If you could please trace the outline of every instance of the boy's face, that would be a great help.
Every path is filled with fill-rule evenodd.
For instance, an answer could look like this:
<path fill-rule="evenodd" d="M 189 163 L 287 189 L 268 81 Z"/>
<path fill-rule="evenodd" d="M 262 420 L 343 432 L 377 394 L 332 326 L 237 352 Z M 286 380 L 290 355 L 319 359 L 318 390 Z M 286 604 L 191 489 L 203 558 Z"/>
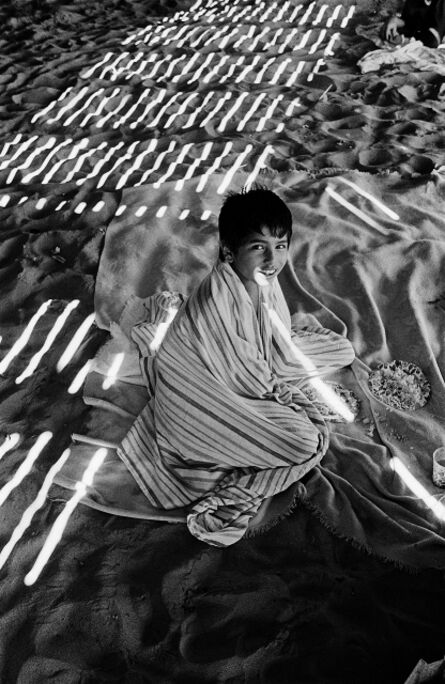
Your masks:
<path fill-rule="evenodd" d="M 289 248 L 287 236 L 281 237 L 277 237 L 273 236 L 268 227 L 263 227 L 261 232 L 250 233 L 247 237 L 246 241 L 234 252 L 230 252 L 231 260 L 231 265 L 244 284 L 250 284 L 258 282 L 256 275 L 261 273 L 260 277 L 262 281 L 271 281 L 280 273 L 287 261 Z"/>

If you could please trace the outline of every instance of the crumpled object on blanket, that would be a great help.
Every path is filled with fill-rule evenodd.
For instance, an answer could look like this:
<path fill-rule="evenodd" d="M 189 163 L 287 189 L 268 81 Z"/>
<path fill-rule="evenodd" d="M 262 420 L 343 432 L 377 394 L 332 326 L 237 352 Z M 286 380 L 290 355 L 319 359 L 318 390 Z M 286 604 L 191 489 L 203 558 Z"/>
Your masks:
<path fill-rule="evenodd" d="M 444 681 L 445 671 L 445 662 L 443 658 L 441 661 L 436 661 L 432 663 L 428 663 L 423 660 L 419 661 L 407 680 L 406 679 L 405 684 L 426 684 L 440 681 Z"/>
<path fill-rule="evenodd" d="M 381 66 L 413 62 L 416 69 L 424 71 L 431 70 L 445 75 L 445 50 L 441 49 L 427 47 L 420 41 L 412 40 L 405 44 L 396 46 L 388 45 L 380 49 L 369 52 L 356 63 L 363 74 L 379 70 Z"/>

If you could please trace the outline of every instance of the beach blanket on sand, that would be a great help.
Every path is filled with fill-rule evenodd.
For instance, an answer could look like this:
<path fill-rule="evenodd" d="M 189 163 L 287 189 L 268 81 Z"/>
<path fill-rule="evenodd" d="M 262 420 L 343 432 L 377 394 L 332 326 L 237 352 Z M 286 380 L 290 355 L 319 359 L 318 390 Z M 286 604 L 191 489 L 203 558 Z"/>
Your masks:
<path fill-rule="evenodd" d="M 244 285 L 229 265 L 219 262 L 191 296 L 172 322 L 158 352 L 152 357 L 151 345 L 160 326 L 145 322 L 133 329 L 132 336 L 140 348 L 151 398 L 118 451 L 139 484 L 151 505 L 166 509 L 193 504 L 187 517 L 188 528 L 195 537 L 214 545 L 227 545 L 238 541 L 245 533 L 248 523 L 264 499 L 284 490 L 300 479 L 321 460 L 328 446 L 328 432 L 325 421 L 303 390 L 308 382 L 308 373 L 292 353 L 289 343 L 273 326 L 267 311 L 272 308 L 290 333 L 291 317 L 277 281 L 261 291 L 262 300 L 258 319 Z M 318 325 L 315 318 L 302 328 L 297 314 L 294 318 L 293 344 L 314 363 L 316 376 L 332 372 L 352 362 L 354 355 L 351 345 L 345 338 Z"/>
<path fill-rule="evenodd" d="M 445 441 L 445 294 L 444 290 L 445 252 L 443 213 L 444 180 L 439 172 L 427 179 L 403 180 L 396 174 L 381 176 L 357 173 L 318 179 L 296 172 L 274 176 L 268 185 L 288 202 L 295 222 L 289 264 L 278 279 L 291 314 L 312 314 L 321 326 L 349 339 L 357 356 L 352 365 L 335 372 L 327 379 L 353 391 L 360 401 L 360 412 L 353 424 L 329 423 L 329 446 L 321 462 L 284 492 L 264 500 L 273 506 L 280 497 L 288 496 L 275 521 L 298 501 L 309 508 L 331 531 L 364 550 L 407 567 L 445 567 L 445 521 L 411 489 L 393 467 L 395 457 L 438 505 L 445 492 L 431 482 L 432 452 Z M 133 362 L 123 366 L 117 383 L 105 391 L 100 383 L 117 351 L 127 351 L 129 331 L 146 317 L 145 300 L 155 292 L 179 290 L 188 296 L 210 270 L 218 252 L 216 229 L 200 218 L 207 209 L 216 217 L 220 201 L 214 190 L 222 180 L 216 176 L 206 195 L 193 193 L 193 187 L 186 187 L 185 205 L 192 209 L 187 223 L 171 217 L 155 218 L 157 205 L 174 206 L 177 195 L 166 185 L 155 197 L 151 189 L 138 188 L 126 191 L 122 200 L 128 206 L 153 205 L 152 216 L 136 220 L 134 215 L 116 217 L 108 229 L 96 286 L 96 308 L 98 321 L 113 334 L 103 351 L 102 364 L 90 375 L 85 388 L 85 400 L 94 405 L 81 432 L 119 444 L 149 398 L 137 364 L 137 347 L 132 340 Z M 111 451 L 83 502 L 109 512 L 155 520 L 186 521 L 186 509 L 154 509 L 117 453 Z M 373 396 L 368 386 L 369 372 L 379 362 L 400 359 L 420 365 L 432 388 L 426 406 L 410 411 L 392 408 Z M 73 489 L 94 452 L 94 447 L 77 445 L 57 481 Z M 298 525 L 298 509 L 290 517 L 289 525 Z M 333 198 L 332 191 L 349 203 L 347 208 Z M 104 408 L 119 404 L 121 408 L 113 414 Z M 249 531 L 255 524 L 256 515 L 249 524 Z"/>

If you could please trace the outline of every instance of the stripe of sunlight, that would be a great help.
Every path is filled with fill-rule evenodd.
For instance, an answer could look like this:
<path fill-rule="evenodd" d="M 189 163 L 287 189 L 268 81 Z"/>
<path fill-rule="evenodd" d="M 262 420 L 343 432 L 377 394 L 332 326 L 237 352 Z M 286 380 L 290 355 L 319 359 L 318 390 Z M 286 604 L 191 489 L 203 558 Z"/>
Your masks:
<path fill-rule="evenodd" d="M 346 16 L 342 21 L 340 26 L 342 27 L 340 28 L 345 28 L 351 19 L 354 13 L 356 8 L 354 4 L 353 6 L 350 7 L 350 8 L 347 15 Z"/>
<path fill-rule="evenodd" d="M 210 52 L 206 57 L 206 58 L 201 65 L 195 72 L 193 75 L 187 82 L 188 85 L 192 84 L 195 81 L 199 80 L 203 72 L 209 65 L 213 59 L 215 55 L 215 53 L 214 52 Z"/>
<path fill-rule="evenodd" d="M 7 453 L 15 448 L 18 444 L 20 440 L 20 433 L 12 433 L 7 435 L 4 441 L 0 446 L 0 460 Z"/>
<path fill-rule="evenodd" d="M 93 367 L 94 361 L 93 359 L 89 359 L 84 365 L 78 372 L 76 375 L 67 391 L 70 394 L 76 394 L 80 390 L 82 386 L 85 381 L 88 374 Z"/>
<path fill-rule="evenodd" d="M 146 116 L 150 110 L 158 104 L 160 104 L 166 95 L 167 89 L 162 89 L 164 90 L 160 90 L 155 99 L 149 102 L 145 107 L 143 111 L 136 120 L 129 124 L 130 129 L 135 129 L 138 125 Z"/>
<path fill-rule="evenodd" d="M 170 325 L 178 312 L 178 308 L 172 307 L 168 307 L 167 312 L 167 316 L 166 320 L 160 323 L 157 327 L 156 332 L 152 340 L 149 345 L 150 351 L 157 351 L 163 340 Z"/>
<path fill-rule="evenodd" d="M 22 462 L 13 476 L 0 490 L 0 507 L 4 504 L 14 489 L 19 486 L 28 473 L 30 472 L 35 462 L 43 450 L 51 439 L 53 435 L 51 431 L 46 431 L 40 434 L 33 446 L 32 446 L 23 462 Z"/>
<path fill-rule="evenodd" d="M 143 100 L 150 94 L 151 90 L 150 88 L 146 88 L 136 102 L 130 107 L 126 114 L 117 121 L 113 123 L 113 128 L 119 128 L 127 119 L 131 117 Z"/>
<path fill-rule="evenodd" d="M 0 165 L 0 171 L 5 169 L 33 144 L 38 139 L 38 135 L 35 135 L 23 142 L 21 144 L 14 153 L 11 158 L 3 161 Z"/>
<path fill-rule="evenodd" d="M 126 153 L 118 158 L 110 169 L 101 176 L 97 183 L 96 188 L 99 189 L 105 184 L 107 180 L 116 170 L 120 165 L 126 161 L 131 161 L 134 152 L 137 146 L 140 144 L 138 140 L 136 140 L 128 147 Z"/>
<path fill-rule="evenodd" d="M 186 143 L 175 161 L 171 162 L 165 174 L 156 181 L 153 185 L 154 188 L 159 189 L 162 184 L 173 174 L 178 165 L 182 163 L 192 147 L 194 146 L 194 143 Z"/>
<path fill-rule="evenodd" d="M 85 110 L 86 110 L 94 99 L 101 96 L 104 91 L 104 87 L 95 90 L 85 102 L 80 109 L 77 110 L 66 119 L 63 123 L 64 127 L 71 125 L 74 120 Z"/>
<path fill-rule="evenodd" d="M 94 454 L 90 463 L 86 469 L 81 480 L 77 482 L 75 486 L 76 492 L 66 504 L 62 511 L 56 519 L 44 544 L 33 566 L 24 579 L 25 585 L 30 586 L 36 582 L 48 561 L 62 537 L 68 521 L 81 499 L 86 495 L 88 486 L 92 486 L 94 476 L 107 456 L 108 450 L 104 448 L 99 448 Z"/>
<path fill-rule="evenodd" d="M 332 15 L 331 16 L 328 20 L 326 24 L 328 28 L 332 27 L 333 23 L 335 22 L 339 15 L 343 5 L 342 4 L 338 4 L 335 8 Z"/>
<path fill-rule="evenodd" d="M 325 13 L 328 8 L 328 6 L 327 4 L 323 4 L 321 7 L 317 16 L 313 21 L 312 23 L 313 25 L 317 25 L 322 22 L 321 21 Z"/>
<path fill-rule="evenodd" d="M 321 58 L 319 59 L 318 59 L 311 72 L 308 76 L 307 79 L 308 82 L 311 82 L 316 74 L 317 74 L 323 65 L 325 65 L 325 61 Z"/>
<path fill-rule="evenodd" d="M 283 98 L 284 96 L 281 94 L 275 98 L 269 106 L 265 114 L 258 123 L 256 130 L 257 132 L 262 131 L 267 121 L 272 115 L 279 103 Z"/>
<path fill-rule="evenodd" d="M 314 375 L 318 373 L 317 368 L 310 358 L 305 355 L 292 340 L 290 332 L 281 320 L 277 312 L 271 308 L 266 306 L 266 308 L 272 324 L 279 332 L 281 336 L 287 344 L 289 349 L 295 358 L 301 365 L 308 374 L 308 381 L 329 406 L 338 414 L 342 416 L 348 422 L 354 422 L 354 416 L 345 402 L 335 393 L 333 389 L 322 380 Z M 268 287 L 269 284 L 266 278 L 261 273 L 257 272 L 255 278 L 261 287 Z"/>
<path fill-rule="evenodd" d="M 275 62 L 276 58 L 275 56 L 273 57 L 268 59 L 258 73 L 255 79 L 254 84 L 259 84 L 264 76 L 268 68 Z"/>
<path fill-rule="evenodd" d="M 297 15 L 303 7 L 303 6 L 304 5 L 300 4 L 296 6 L 292 14 L 289 19 L 289 23 L 293 23 Z"/>
<path fill-rule="evenodd" d="M 314 42 L 309 51 L 309 54 L 314 54 L 317 50 L 323 41 L 326 35 L 327 31 L 323 28 L 320 32 L 318 37 L 316 41 Z"/>
<path fill-rule="evenodd" d="M 38 321 L 46 312 L 53 300 L 49 299 L 40 306 L 38 310 L 33 316 L 22 333 L 9 351 L 0 363 L 0 375 L 5 372 L 13 359 L 21 352 L 28 342 L 35 327 Z"/>
<path fill-rule="evenodd" d="M 115 152 L 120 149 L 125 145 L 124 141 L 120 141 L 118 144 L 110 148 L 103 158 L 97 162 L 92 171 L 83 178 L 79 178 L 76 182 L 77 185 L 81 185 L 88 179 L 96 177 L 105 164 L 110 160 Z"/>
<path fill-rule="evenodd" d="M 234 104 L 223 118 L 217 128 L 218 132 L 223 132 L 225 129 L 227 123 L 232 117 L 242 104 L 245 99 L 249 96 L 249 92 L 244 92 L 239 95 Z"/>
<path fill-rule="evenodd" d="M 54 123 L 61 119 L 64 114 L 75 106 L 82 98 L 82 97 L 88 93 L 89 88 L 85 86 L 75 95 L 73 99 L 68 102 L 67 104 L 62 107 L 54 118 L 47 119 L 47 123 Z"/>
<path fill-rule="evenodd" d="M 49 350 L 72 311 L 79 305 L 80 301 L 78 300 L 73 300 L 68 303 L 63 311 L 56 320 L 54 325 L 50 331 L 42 347 L 31 359 L 28 365 L 22 373 L 21 375 L 16 378 L 15 383 L 19 384 L 32 375 L 38 366 L 45 353 Z"/>
<path fill-rule="evenodd" d="M 245 149 L 238 157 L 233 165 L 227 172 L 221 184 L 217 190 L 217 194 L 224 194 L 229 186 L 236 172 L 243 164 L 246 158 L 252 150 L 254 145 L 248 144 Z"/>
<path fill-rule="evenodd" d="M 380 233 L 386 236 L 387 232 L 385 229 L 381 228 L 379 224 L 366 214 L 357 208 L 345 199 L 328 185 L 326 187 L 326 191 L 333 199 L 346 208 L 352 213 L 359 218 L 372 227 Z"/>
<path fill-rule="evenodd" d="M 143 159 L 150 154 L 156 149 L 157 143 L 157 139 L 151 139 L 149 144 L 147 148 L 137 156 L 133 163 L 121 177 L 118 182 L 116 186 L 116 190 L 118 190 L 125 186 L 126 183 L 131 174 L 139 169 Z"/>
<path fill-rule="evenodd" d="M 88 113 L 80 123 L 79 125 L 81 128 L 85 127 L 89 120 L 94 118 L 100 116 L 103 110 L 107 104 L 110 100 L 118 95 L 121 89 L 116 87 L 109 96 L 103 96 L 99 103 L 99 104 L 95 111 Z"/>
<path fill-rule="evenodd" d="M 32 503 L 27 508 L 24 512 L 18 524 L 13 531 L 9 540 L 0 552 L 0 570 L 3 568 L 15 547 L 30 526 L 36 512 L 42 508 L 46 501 L 47 495 L 55 476 L 61 469 L 66 462 L 70 454 L 70 449 L 66 449 L 54 465 L 50 468 L 36 497 Z"/>
<path fill-rule="evenodd" d="M 231 99 L 232 95 L 231 91 L 227 91 L 218 101 L 218 102 L 214 109 L 200 122 L 200 127 L 205 127 L 206 124 L 217 114 L 227 101 Z"/>
<path fill-rule="evenodd" d="M 69 364 L 95 320 L 95 312 L 87 316 L 77 330 L 57 363 L 56 368 L 59 373 Z"/>
<path fill-rule="evenodd" d="M 324 51 L 324 55 L 327 56 L 333 56 L 335 53 L 333 49 L 334 46 L 337 41 L 340 37 L 340 33 L 337 32 L 332 36 Z"/>
<path fill-rule="evenodd" d="M 283 5 L 279 13 L 276 17 L 275 21 L 278 22 L 282 21 L 284 16 L 290 5 L 290 1 L 288 0 L 286 0 L 286 1 Z"/>
<path fill-rule="evenodd" d="M 180 92 L 177 92 L 163 105 L 154 119 L 150 123 L 146 124 L 146 128 L 154 128 L 158 126 L 162 117 L 167 111 L 170 106 L 174 104 L 177 99 L 181 94 Z"/>
<path fill-rule="evenodd" d="M 302 72 L 306 63 L 305 61 L 300 61 L 296 69 L 285 84 L 286 88 L 292 86 Z"/>
<path fill-rule="evenodd" d="M 118 372 L 121 367 L 124 360 L 125 354 L 122 352 L 116 354 L 114 359 L 108 371 L 107 375 L 102 384 L 102 388 L 105 390 L 109 389 L 116 381 L 118 377 Z"/>
<path fill-rule="evenodd" d="M 102 128 L 108 120 L 117 115 L 125 106 L 130 99 L 131 99 L 132 95 L 131 93 L 127 93 L 121 100 L 118 106 L 110 111 L 103 117 L 98 121 L 96 122 L 95 126 L 98 128 Z"/>
<path fill-rule="evenodd" d="M 98 146 L 87 151 L 80 155 L 72 169 L 68 173 L 61 183 L 66 183 L 71 181 L 74 177 L 80 170 L 84 162 L 90 157 L 94 155 L 99 151 L 103 150 L 107 147 L 107 143 L 103 140 Z"/>
<path fill-rule="evenodd" d="M 384 204 L 372 195 L 361 188 L 357 185 L 351 181 L 342 177 L 339 177 L 339 180 L 352 188 L 357 192 L 370 201 L 378 207 L 391 218 L 394 220 L 400 220 L 400 217 L 397 213 L 390 209 Z"/>
<path fill-rule="evenodd" d="M 237 50 L 242 44 L 247 42 L 248 40 L 252 40 L 256 30 L 256 26 L 252 24 L 247 34 L 241 36 L 234 44 L 232 49 Z"/>
<path fill-rule="evenodd" d="M 207 160 L 214 143 L 212 142 L 207 142 L 204 147 L 201 156 L 194 160 L 188 169 L 185 175 L 182 179 L 179 179 L 175 185 L 175 190 L 178 191 L 182 190 L 186 181 L 190 180 L 193 176 L 200 163 Z"/>
<path fill-rule="evenodd" d="M 68 139 L 65 141 L 63 141 L 50 152 L 40 166 L 40 167 L 24 176 L 22 180 L 23 183 L 28 183 L 36 176 L 43 172 L 50 161 L 60 150 L 73 142 L 72 139 Z M 75 154 L 80 150 L 88 146 L 88 138 L 84 138 L 77 144 L 76 144 L 71 152 L 68 156 L 68 159 L 72 159 Z"/>
<path fill-rule="evenodd" d="M 26 161 L 12 169 L 7 177 L 6 184 L 11 184 L 18 170 L 24 170 L 30 167 L 35 158 L 42 152 L 49 149 L 55 145 L 56 139 L 55 137 L 51 137 L 42 145 L 35 148 L 28 157 Z M 66 144 L 73 141 L 69 139 L 64 143 Z"/>
<path fill-rule="evenodd" d="M 291 42 L 294 37 L 298 34 L 298 28 L 293 28 L 288 34 L 287 38 L 286 39 L 281 45 L 279 49 L 279 54 L 283 54 Z"/>
<path fill-rule="evenodd" d="M 223 159 L 231 152 L 233 145 L 233 141 L 227 141 L 221 154 L 217 157 L 209 168 L 206 172 L 201 178 L 197 186 L 196 191 L 198 193 L 202 192 L 209 178 L 219 167 Z"/>
<path fill-rule="evenodd" d="M 245 67 L 235 80 L 235 83 L 239 83 L 244 82 L 245 78 L 249 72 L 253 70 L 261 59 L 263 55 L 256 55 L 250 64 Z"/>
<path fill-rule="evenodd" d="M 144 184 L 149 176 L 160 168 L 164 160 L 167 155 L 174 151 L 177 143 L 175 140 L 171 140 L 168 148 L 159 154 L 159 155 L 156 159 L 155 163 L 152 168 L 146 170 L 141 177 L 138 182 L 134 183 L 133 187 L 138 187 Z M 116 190 L 123 186 L 119 182 L 116 187 Z"/>
<path fill-rule="evenodd" d="M 266 97 L 267 93 L 262 91 L 256 98 L 253 104 L 239 123 L 236 130 L 241 133 L 245 125 L 258 108 L 264 98 Z"/>
<path fill-rule="evenodd" d="M 393 457 L 390 461 L 390 466 L 401 478 L 412 492 L 426 504 L 435 514 L 440 520 L 445 520 L 445 506 L 431 495 L 416 478 L 412 475 L 408 469 L 398 457 Z"/>
<path fill-rule="evenodd" d="M 0 153 L 0 158 L 2 158 L 8 153 L 10 148 L 13 147 L 19 143 L 22 137 L 22 133 L 17 133 L 13 140 L 4 143 L 3 147 Z M 37 138 L 37 135 L 33 137 Z"/>
<path fill-rule="evenodd" d="M 180 106 L 177 112 L 171 115 L 165 124 L 163 129 L 169 128 L 174 121 L 178 116 L 182 116 L 186 111 L 190 102 L 199 94 L 195 92 L 190 94 L 189 94 Z M 189 122 L 193 116 L 197 117 L 196 116 L 198 111 L 204 106 L 204 102 L 207 103 L 214 93 L 212 92 L 207 94 L 205 100 L 197 110 L 195 110 L 189 118 Z M 192 124 L 188 123 L 183 126 L 183 128 L 189 127 Z"/>
<path fill-rule="evenodd" d="M 309 6 L 306 12 L 302 17 L 299 22 L 299 25 L 304 25 L 307 21 L 313 10 L 316 4 L 315 2 L 312 2 Z"/>
<path fill-rule="evenodd" d="M 274 149 L 272 145 L 267 145 L 264 149 L 257 161 L 254 168 L 249 176 L 246 181 L 245 186 L 248 191 L 251 185 L 253 184 L 261 168 L 263 168 L 266 159 L 269 154 L 273 153 Z"/>

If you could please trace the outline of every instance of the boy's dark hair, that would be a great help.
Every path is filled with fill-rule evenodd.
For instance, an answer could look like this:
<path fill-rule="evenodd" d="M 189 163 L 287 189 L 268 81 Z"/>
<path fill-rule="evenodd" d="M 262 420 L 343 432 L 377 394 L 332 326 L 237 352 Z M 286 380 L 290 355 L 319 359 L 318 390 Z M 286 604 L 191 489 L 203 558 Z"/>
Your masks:
<path fill-rule="evenodd" d="M 273 236 L 280 238 L 286 236 L 289 244 L 292 233 L 292 215 L 285 203 L 272 191 L 262 185 L 256 185 L 248 190 L 243 189 L 240 193 L 231 192 L 227 195 L 220 211 L 218 223 L 220 242 L 234 251 L 238 249 L 252 232 L 261 232 L 261 227 L 267 227 Z M 221 247 L 219 257 L 223 259 Z"/>

